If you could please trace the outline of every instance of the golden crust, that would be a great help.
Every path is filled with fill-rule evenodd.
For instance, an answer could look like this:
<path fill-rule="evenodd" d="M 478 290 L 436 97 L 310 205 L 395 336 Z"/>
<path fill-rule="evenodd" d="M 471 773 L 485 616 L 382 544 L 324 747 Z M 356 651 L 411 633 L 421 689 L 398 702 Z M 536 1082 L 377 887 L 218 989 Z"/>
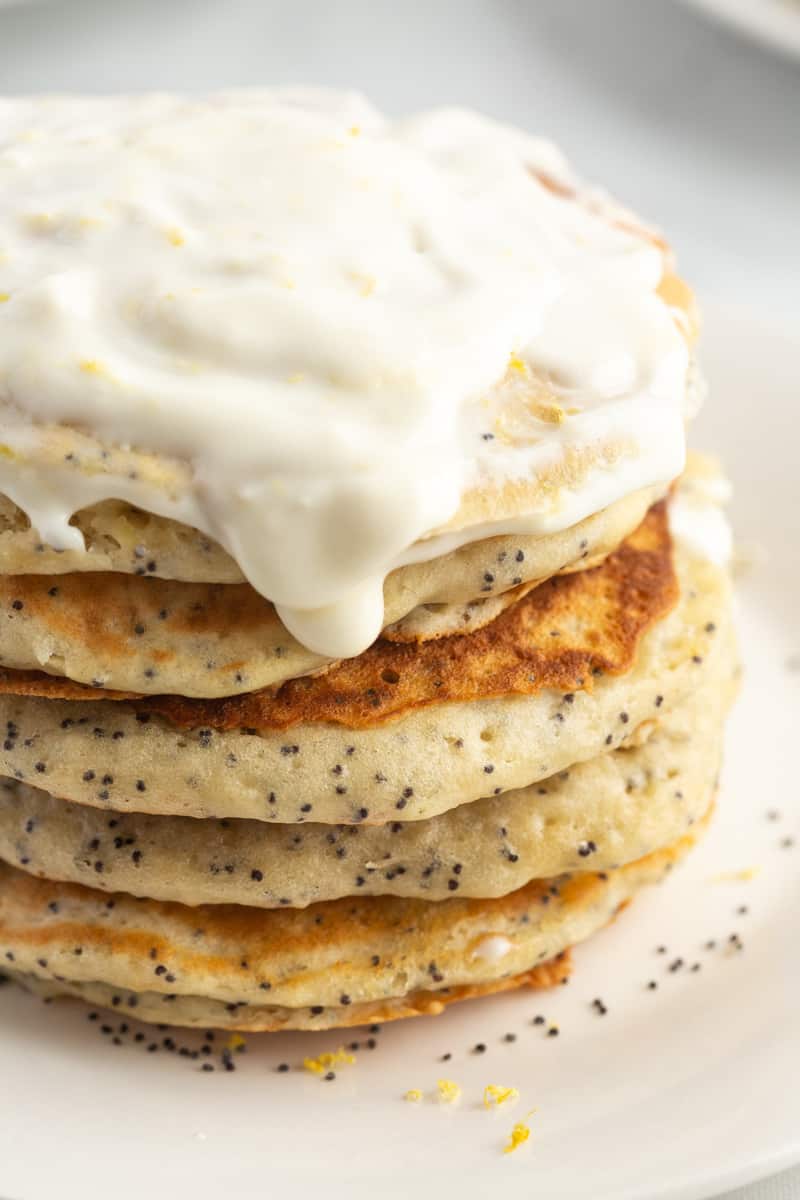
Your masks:
<path fill-rule="evenodd" d="M 517 975 L 496 979 L 486 983 L 434 990 L 421 989 L 402 998 L 387 999 L 328 1010 L 328 1017 L 314 1022 L 314 1028 L 349 1028 L 421 1016 L 439 1016 L 453 1004 L 520 989 L 543 990 L 567 984 L 574 964 L 568 948 L 553 958 Z M 248 1033 L 277 1032 L 295 1027 L 290 1012 L 267 1007 L 236 1007 L 233 1012 L 213 1001 L 204 1002 L 194 997 L 187 1012 L 179 1002 L 166 1013 L 160 996 L 138 994 L 132 1007 L 139 1018 L 163 1023 L 170 1017 L 170 1024 L 210 1026 Z M 53 984 L 35 977 L 10 971 L 8 975 L 28 990 L 56 999 L 82 999 L 91 1004 L 119 1010 L 107 985 L 84 985 L 62 982 Z M 623 902 L 617 912 L 629 903 Z"/>
<path fill-rule="evenodd" d="M 630 669 L 641 636 L 674 606 L 679 596 L 665 501 L 653 506 L 638 529 L 597 568 L 558 577 L 533 590 L 483 628 L 468 635 L 448 637 L 414 646 L 381 639 L 358 658 L 339 663 L 321 675 L 290 680 L 278 688 L 210 701 L 171 696 L 157 696 L 138 707 L 181 728 L 284 730 L 302 723 L 327 722 L 355 729 L 372 727 L 428 705 L 512 695 L 532 695 L 548 687 L 564 692 L 590 688 L 594 673 L 621 674 Z M 1 670 L 0 693 L 71 699 L 132 699 L 136 694 L 104 691 L 34 672 Z"/>
<path fill-rule="evenodd" d="M 377 1002 L 371 1006 L 368 1017 L 363 1008 L 357 1015 L 357 1019 L 349 1020 L 344 1012 L 339 1027 L 351 1027 L 356 1024 L 362 1024 L 367 1020 L 381 1023 L 410 1017 L 439 1015 L 453 1004 L 472 999 L 524 988 L 539 990 L 548 989 L 566 983 L 572 972 L 573 962 L 571 953 L 569 948 L 553 958 L 517 975 L 493 980 L 483 984 L 466 985 L 438 991 L 421 989 L 396 1002 Z"/>
<path fill-rule="evenodd" d="M 60 556 L 37 545 L 42 554 L 13 554 L 14 533 L 3 532 L 0 496 L 0 661 L 7 668 L 42 671 L 83 684 L 137 694 L 173 694 L 209 698 L 252 692 L 324 668 L 330 661 L 300 645 L 285 629 L 272 606 L 244 582 L 175 582 L 193 571 L 193 551 L 187 547 L 184 562 L 160 542 L 159 525 L 149 541 L 136 541 L 131 559 L 97 551 L 93 541 L 81 557 L 72 552 Z M 649 506 L 664 495 L 664 487 L 643 489 L 561 533 L 538 537 L 527 535 L 485 538 L 436 558 L 399 568 L 387 577 L 384 588 L 385 635 L 389 640 L 418 641 L 472 632 L 491 621 L 522 594 L 552 576 L 596 565 L 639 525 Z M 116 525 L 128 526 L 132 519 L 116 514 L 111 527 L 123 539 Z M 110 533 L 100 540 L 104 546 L 113 541 Z M 149 526 L 157 520 L 138 514 Z"/>

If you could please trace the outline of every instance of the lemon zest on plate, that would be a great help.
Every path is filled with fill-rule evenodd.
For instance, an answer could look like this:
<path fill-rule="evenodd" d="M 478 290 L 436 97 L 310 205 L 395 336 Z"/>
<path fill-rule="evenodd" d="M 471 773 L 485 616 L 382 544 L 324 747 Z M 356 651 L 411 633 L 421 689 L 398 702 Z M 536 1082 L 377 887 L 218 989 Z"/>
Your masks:
<path fill-rule="evenodd" d="M 439 1079 L 437 1085 L 440 1102 L 450 1104 L 456 1103 L 460 1099 L 461 1093 L 461 1087 L 453 1081 L 445 1079 Z"/>
<path fill-rule="evenodd" d="M 760 872 L 761 868 L 757 866 L 736 870 L 730 870 L 721 872 L 712 877 L 711 882 L 717 883 L 724 882 L 744 882 L 749 881 L 756 877 Z"/>
<path fill-rule="evenodd" d="M 342 1048 L 335 1051 L 322 1053 L 316 1058 L 306 1057 L 303 1062 L 304 1069 L 318 1075 L 323 1075 L 334 1066 L 343 1065 L 353 1065 L 356 1061 L 355 1055 L 349 1053 Z"/>
<path fill-rule="evenodd" d="M 509 1141 L 505 1146 L 503 1152 L 507 1154 L 514 1152 L 530 1138 L 530 1128 L 526 1121 L 531 1115 L 529 1112 L 525 1121 L 517 1122 L 513 1127 L 509 1136 Z"/>
<path fill-rule="evenodd" d="M 513 1087 L 505 1087 L 494 1084 L 490 1084 L 485 1087 L 483 1097 L 483 1103 L 486 1110 L 498 1107 L 506 1103 L 516 1101 L 519 1097 L 519 1090 Z"/>

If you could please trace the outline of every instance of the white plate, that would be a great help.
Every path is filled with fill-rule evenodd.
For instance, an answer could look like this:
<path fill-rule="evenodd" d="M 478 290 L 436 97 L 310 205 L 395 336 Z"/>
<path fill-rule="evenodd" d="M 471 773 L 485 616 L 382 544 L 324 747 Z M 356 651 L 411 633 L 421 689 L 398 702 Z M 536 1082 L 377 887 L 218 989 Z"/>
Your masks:
<path fill-rule="evenodd" d="M 482 1200 L 492 1191 L 547 1200 L 697 1200 L 800 1161 L 800 959 L 796 947 L 800 893 L 800 799 L 790 765 L 800 689 L 798 609 L 800 521 L 800 474 L 796 457 L 800 365 L 791 339 L 758 326 L 750 315 L 715 311 L 707 316 L 706 356 L 714 397 L 701 423 L 700 440 L 725 453 L 738 487 L 734 511 L 740 538 L 772 558 L 755 564 L 741 585 L 741 631 L 747 672 L 744 692 L 733 718 L 719 816 L 706 843 L 666 886 L 641 898 L 614 926 L 577 952 L 573 982 L 555 993 L 523 993 L 466 1005 L 438 1017 L 388 1027 L 329 1083 L 300 1070 L 278 1075 L 273 1068 L 366 1034 L 251 1037 L 234 1073 L 202 1074 L 196 1063 L 165 1051 L 150 1055 L 128 1035 L 115 1047 L 81 1008 L 45 1007 L 8 986 L 0 992 L 0 1070 L 5 1098 L 0 1126 L 0 1193 L 9 1200 L 141 1200 L 141 1196 L 249 1197 L 439 1197 Z M 403 1102 L 407 1088 L 430 1090 L 443 1075 L 463 1086 L 459 1108 Z M 479 1104 L 483 1086 L 490 1082 L 520 1088 L 517 1108 L 486 1113 Z M 501 1149 L 512 1124 L 533 1107 L 530 1141 L 509 1157 Z M 561 1028 L 555 1039 L 530 1022 L 540 1012 Z M 721 874 L 758 870 L 752 879 L 720 879 Z M 609 1007 L 604 1017 L 591 1010 L 595 996 Z M 745 950 L 730 949 L 727 938 L 738 932 Z M 687 965 L 672 973 L 668 965 L 680 956 Z"/>
<path fill-rule="evenodd" d="M 773 49 L 785 54 L 800 57 L 800 0 L 689 0 L 694 6 L 725 22 L 742 33 Z"/>

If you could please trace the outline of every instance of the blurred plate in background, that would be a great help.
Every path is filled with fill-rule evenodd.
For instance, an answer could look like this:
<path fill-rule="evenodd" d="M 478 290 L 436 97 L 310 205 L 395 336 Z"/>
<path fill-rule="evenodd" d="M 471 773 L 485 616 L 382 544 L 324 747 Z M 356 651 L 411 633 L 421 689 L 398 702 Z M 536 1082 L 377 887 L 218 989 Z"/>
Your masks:
<path fill-rule="evenodd" d="M 725 22 L 742 33 L 777 51 L 800 59 L 800 0 L 688 0 L 692 5 Z"/>

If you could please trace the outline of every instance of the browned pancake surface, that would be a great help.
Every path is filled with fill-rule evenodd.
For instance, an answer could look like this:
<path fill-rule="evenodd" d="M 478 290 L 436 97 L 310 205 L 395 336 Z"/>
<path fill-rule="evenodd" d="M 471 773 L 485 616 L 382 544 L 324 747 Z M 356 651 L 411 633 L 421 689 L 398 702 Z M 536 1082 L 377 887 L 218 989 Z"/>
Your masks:
<path fill-rule="evenodd" d="M 291 680 L 279 687 L 213 701 L 163 695 L 139 701 L 137 707 L 184 728 L 282 730 L 307 722 L 332 722 L 352 728 L 366 728 L 430 704 L 534 693 L 549 687 L 565 692 L 588 687 L 597 673 L 621 674 L 631 667 L 641 635 L 671 609 L 679 597 L 665 502 L 655 505 L 635 532 L 600 566 L 580 573 L 557 577 L 536 588 L 480 631 L 417 645 L 398 644 L 381 639 L 359 657 L 340 663 L 321 675 Z M 136 694 L 102 691 L 36 672 L 1 670 L 0 692 L 72 699 L 136 699 Z"/>

